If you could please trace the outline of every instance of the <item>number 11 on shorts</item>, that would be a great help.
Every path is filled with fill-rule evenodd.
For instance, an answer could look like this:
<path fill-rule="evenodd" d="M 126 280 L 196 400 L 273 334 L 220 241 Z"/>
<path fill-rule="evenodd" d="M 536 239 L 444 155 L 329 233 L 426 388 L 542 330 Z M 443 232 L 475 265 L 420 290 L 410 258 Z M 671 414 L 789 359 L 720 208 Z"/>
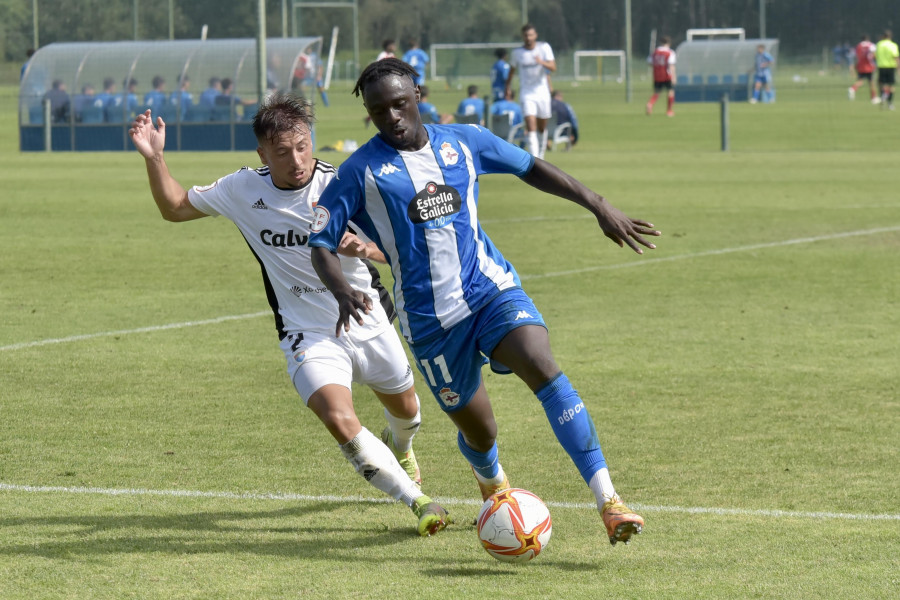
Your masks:
<path fill-rule="evenodd" d="M 446 361 L 443 355 L 439 355 L 433 359 L 434 364 L 440 369 L 441 375 L 444 383 L 447 384 L 452 382 L 452 378 L 447 367 Z M 431 364 L 429 359 L 421 359 L 421 363 L 426 373 L 430 386 L 434 387 L 437 386 Z"/>

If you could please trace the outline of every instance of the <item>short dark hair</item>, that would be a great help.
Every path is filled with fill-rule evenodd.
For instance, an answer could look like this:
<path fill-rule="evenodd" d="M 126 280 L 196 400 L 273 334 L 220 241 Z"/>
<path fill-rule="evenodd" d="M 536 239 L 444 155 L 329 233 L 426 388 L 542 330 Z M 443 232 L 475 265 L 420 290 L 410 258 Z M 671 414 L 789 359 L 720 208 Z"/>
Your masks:
<path fill-rule="evenodd" d="M 370 63 L 362 72 L 352 92 L 357 97 L 364 94 L 365 87 L 369 84 L 380 80 L 391 75 L 406 76 L 410 78 L 414 84 L 418 74 L 412 66 L 397 58 L 388 58 Z"/>
<path fill-rule="evenodd" d="M 387 39 L 382 42 L 382 47 L 385 51 L 390 46 L 395 44 L 395 41 L 392 39 Z"/>
<path fill-rule="evenodd" d="M 274 142 L 282 133 L 300 131 L 304 128 L 310 132 L 315 119 L 312 103 L 303 98 L 292 94 L 281 92 L 277 92 L 270 95 L 263 100 L 252 120 L 251 125 L 255 136 L 260 144 L 264 141 Z"/>
<path fill-rule="evenodd" d="M 161 76 L 157 75 L 153 77 L 152 82 L 152 86 L 154 89 L 165 83 L 165 79 Z"/>
<path fill-rule="evenodd" d="M 467 94 L 470 96 L 474 94 L 477 94 L 478 90 L 478 89 L 477 85 L 469 85 L 467 88 Z"/>
<path fill-rule="evenodd" d="M 115 81 L 112 77 L 108 77 L 103 80 L 103 86 L 105 90 L 109 89 L 115 85 Z"/>
<path fill-rule="evenodd" d="M 666 44 L 670 44 L 671 42 L 671 38 L 667 35 L 663 35 L 660 39 L 661 44 L 665 45 Z"/>
<path fill-rule="evenodd" d="M 221 84 L 221 79 L 217 77 L 214 76 L 209 79 L 208 84 L 209 87 L 214 87 L 218 84 Z"/>
<path fill-rule="evenodd" d="M 529 23 L 525 23 L 521 28 L 521 33 L 525 33 L 527 31 L 531 30 L 535 30 L 536 32 L 536 28 L 533 24 Z"/>
<path fill-rule="evenodd" d="M 508 53 L 507 49 L 503 48 L 499 48 L 495 50 L 494 54 L 496 58 L 500 59 L 505 58 L 508 54 Z"/>

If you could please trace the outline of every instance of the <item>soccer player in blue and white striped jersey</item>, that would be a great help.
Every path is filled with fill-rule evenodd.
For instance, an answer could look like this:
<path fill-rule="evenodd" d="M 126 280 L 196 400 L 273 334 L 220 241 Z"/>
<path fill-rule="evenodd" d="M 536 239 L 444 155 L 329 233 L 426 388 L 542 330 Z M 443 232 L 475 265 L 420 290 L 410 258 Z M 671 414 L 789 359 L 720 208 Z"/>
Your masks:
<path fill-rule="evenodd" d="M 383 252 L 395 279 L 393 292 L 402 332 L 436 400 L 459 429 L 458 447 L 471 465 L 484 498 L 510 485 L 499 461 L 496 443 L 497 427 L 480 371 L 488 358 L 496 373 L 514 372 L 531 388 L 541 403 L 556 436 L 595 495 L 611 543 L 626 542 L 642 529 L 643 520 L 621 502 L 613 487 L 593 423 L 579 395 L 552 357 L 546 325 L 530 298 L 523 291 L 517 273 L 483 231 L 477 219 L 478 175 L 493 173 L 512 173 L 537 189 L 571 200 L 593 212 L 607 237 L 642 254 L 641 246 L 656 247 L 642 237 L 660 235 L 649 222 L 628 218 L 606 200 L 554 166 L 510 144 L 477 125 L 423 125 L 416 106 L 419 95 L 414 69 L 400 60 L 388 59 L 369 64 L 355 86 L 379 132 L 340 167 L 337 177 L 323 193 L 317 206 L 310 241 L 314 268 L 340 305 L 335 334 L 351 332 L 351 320 L 360 324 L 373 303 L 347 284 L 335 252 L 350 218 Z"/>

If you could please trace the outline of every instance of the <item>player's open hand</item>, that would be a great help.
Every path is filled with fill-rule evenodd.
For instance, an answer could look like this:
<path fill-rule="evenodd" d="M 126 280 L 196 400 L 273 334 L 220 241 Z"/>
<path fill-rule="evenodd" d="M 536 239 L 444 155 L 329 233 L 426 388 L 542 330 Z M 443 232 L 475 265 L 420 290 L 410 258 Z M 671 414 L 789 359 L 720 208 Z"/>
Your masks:
<path fill-rule="evenodd" d="M 643 220 L 629 218 L 618 209 L 604 201 L 597 213 L 598 223 L 606 236 L 621 247 L 626 244 L 638 254 L 644 254 L 639 244 L 651 249 L 655 249 L 656 245 L 646 240 L 643 236 L 660 236 L 661 232 L 654 229 L 653 224 Z"/>
<path fill-rule="evenodd" d="M 132 123 L 128 132 L 137 151 L 146 158 L 150 158 L 161 153 L 165 145 L 165 123 L 161 117 L 157 117 L 156 122 L 156 127 L 154 127 L 150 108 L 143 113 L 137 115 Z"/>
<path fill-rule="evenodd" d="M 337 249 L 337 253 L 346 256 L 363 259 L 367 257 L 367 244 L 356 235 L 347 231 L 344 235 L 341 240 Z"/>
<path fill-rule="evenodd" d="M 368 314 L 372 308 L 372 300 L 365 294 L 357 290 L 352 290 L 351 292 L 343 294 L 334 294 L 336 300 L 339 308 L 339 315 L 335 332 L 336 337 L 340 337 L 341 331 L 349 332 L 351 319 L 361 326 L 364 322 L 360 313 Z"/>

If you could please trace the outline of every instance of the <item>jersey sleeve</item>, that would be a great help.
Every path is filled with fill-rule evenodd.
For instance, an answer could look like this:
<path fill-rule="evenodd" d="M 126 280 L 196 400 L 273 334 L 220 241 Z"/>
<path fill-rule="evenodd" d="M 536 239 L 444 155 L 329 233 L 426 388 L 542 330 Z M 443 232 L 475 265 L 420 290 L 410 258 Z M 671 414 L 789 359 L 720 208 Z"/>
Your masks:
<path fill-rule="evenodd" d="M 534 157 L 528 152 L 495 135 L 488 130 L 479 126 L 465 125 L 463 129 L 467 143 L 471 144 L 477 148 L 476 159 L 476 169 L 479 174 L 512 174 L 521 177 L 530 171 L 534 163 Z"/>
<path fill-rule="evenodd" d="M 196 209 L 210 216 L 228 216 L 227 212 L 232 195 L 233 185 L 233 179 L 236 173 L 232 173 L 221 178 L 209 185 L 203 186 L 194 186 L 188 190 L 188 198 L 192 206 Z"/>
<path fill-rule="evenodd" d="M 339 167 L 337 177 L 331 181 L 319 198 L 316 207 L 308 247 L 322 247 L 332 252 L 336 251 L 351 218 L 363 203 L 364 190 L 361 183 L 362 177 L 359 172 L 365 165 L 355 166 L 353 160 L 348 160 Z"/>
<path fill-rule="evenodd" d="M 554 61 L 555 57 L 552 48 L 549 43 L 544 42 L 543 45 L 543 59 L 549 61 Z"/>

